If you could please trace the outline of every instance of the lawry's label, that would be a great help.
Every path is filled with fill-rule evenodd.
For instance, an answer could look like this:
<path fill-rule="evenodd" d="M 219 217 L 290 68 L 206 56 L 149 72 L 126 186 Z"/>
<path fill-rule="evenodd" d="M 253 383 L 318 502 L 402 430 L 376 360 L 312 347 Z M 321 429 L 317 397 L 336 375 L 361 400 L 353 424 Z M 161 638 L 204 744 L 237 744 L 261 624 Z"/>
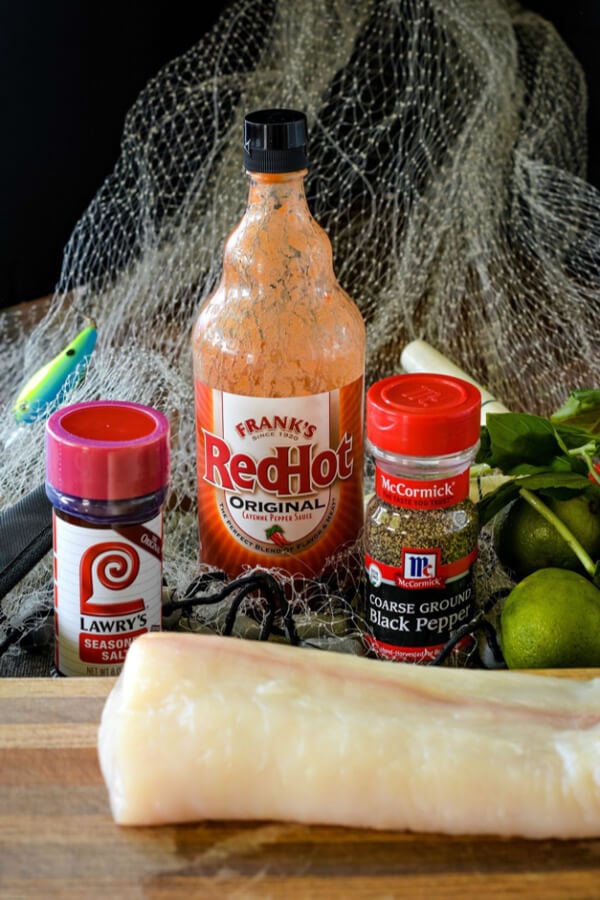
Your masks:
<path fill-rule="evenodd" d="M 376 466 L 376 493 L 384 500 L 392 505 L 414 509 L 421 509 L 444 508 L 454 505 L 468 496 L 469 488 L 469 469 L 453 476 L 441 479 L 429 480 L 422 479 L 416 480 L 398 477 L 387 472 Z"/>
<path fill-rule="evenodd" d="M 54 557 L 55 655 L 56 668 L 64 675 L 78 676 L 93 675 L 117 675 L 122 667 L 128 648 L 136 637 L 149 631 L 159 631 L 161 626 L 162 560 L 162 518 L 160 514 L 146 523 L 109 528 L 86 527 L 68 523 L 55 514 L 53 522 L 54 534 Z"/>
<path fill-rule="evenodd" d="M 300 398 L 268 398 L 244 396 L 213 390 L 196 382 L 197 460 L 200 537 L 203 561 L 232 572 L 246 565 L 284 565 L 287 570 L 311 572 L 319 569 L 327 554 L 356 539 L 362 525 L 362 378 L 353 384 L 339 390 Z"/>

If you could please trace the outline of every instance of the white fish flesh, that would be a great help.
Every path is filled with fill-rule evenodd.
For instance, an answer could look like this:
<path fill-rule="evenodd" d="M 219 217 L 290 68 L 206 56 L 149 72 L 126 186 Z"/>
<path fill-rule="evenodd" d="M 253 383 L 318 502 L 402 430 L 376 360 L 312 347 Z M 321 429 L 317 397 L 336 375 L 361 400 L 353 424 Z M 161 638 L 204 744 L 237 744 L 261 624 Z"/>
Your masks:
<path fill-rule="evenodd" d="M 140 636 L 130 647 L 122 673 L 106 702 L 99 731 L 99 756 L 115 822 L 126 825 L 149 825 L 207 820 L 273 820 L 453 834 L 489 834 L 535 838 L 600 837 L 600 678 L 580 682 L 526 673 L 435 668 L 373 660 L 317 650 L 213 636 L 163 633 Z"/>

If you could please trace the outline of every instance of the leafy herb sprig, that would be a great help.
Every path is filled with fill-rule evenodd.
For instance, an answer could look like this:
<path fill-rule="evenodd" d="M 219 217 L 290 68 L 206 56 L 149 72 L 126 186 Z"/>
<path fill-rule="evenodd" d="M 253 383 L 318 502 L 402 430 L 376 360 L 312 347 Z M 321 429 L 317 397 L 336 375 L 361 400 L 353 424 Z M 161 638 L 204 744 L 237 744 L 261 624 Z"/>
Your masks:
<path fill-rule="evenodd" d="M 479 471 L 499 470 L 510 479 L 482 499 L 478 505 L 481 526 L 485 525 L 505 506 L 519 496 L 529 503 L 556 528 L 577 556 L 591 579 L 600 587 L 600 561 L 593 561 L 571 532 L 544 502 L 544 497 L 565 500 L 591 488 L 593 482 L 600 486 L 600 474 L 594 467 L 600 457 L 600 389 L 573 391 L 564 405 L 548 418 L 526 413 L 506 413 L 490 414 L 481 432 L 481 442 L 476 462 Z"/>

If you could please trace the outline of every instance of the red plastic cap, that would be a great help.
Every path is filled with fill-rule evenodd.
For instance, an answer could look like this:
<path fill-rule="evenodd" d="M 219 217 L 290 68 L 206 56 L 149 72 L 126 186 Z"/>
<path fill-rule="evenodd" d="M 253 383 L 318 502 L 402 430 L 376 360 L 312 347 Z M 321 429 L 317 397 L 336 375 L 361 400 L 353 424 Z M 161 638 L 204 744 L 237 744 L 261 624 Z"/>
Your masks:
<path fill-rule="evenodd" d="M 97 401 L 62 407 L 48 419 L 46 431 L 46 457 L 47 481 L 55 490 L 68 496 L 86 499 L 107 500 L 131 499 L 148 495 L 165 487 L 169 478 L 169 421 L 163 414 L 153 408 L 125 401 Z"/>
<path fill-rule="evenodd" d="M 442 456 L 463 451 L 477 443 L 480 435 L 480 419 L 481 393 L 475 386 L 457 377 L 423 373 L 416 373 L 389 377 L 374 384 L 367 393 L 367 437 L 373 445 L 389 452 L 410 456 Z"/>

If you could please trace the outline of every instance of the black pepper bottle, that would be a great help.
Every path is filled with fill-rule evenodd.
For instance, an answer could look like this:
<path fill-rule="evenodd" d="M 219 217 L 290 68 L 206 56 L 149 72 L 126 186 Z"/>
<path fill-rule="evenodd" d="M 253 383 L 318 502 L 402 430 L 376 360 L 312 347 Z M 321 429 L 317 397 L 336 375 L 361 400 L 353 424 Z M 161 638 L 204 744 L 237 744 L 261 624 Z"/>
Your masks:
<path fill-rule="evenodd" d="M 375 460 L 375 493 L 367 505 L 365 528 L 365 581 L 364 600 L 365 638 L 374 656 L 405 662 L 429 663 L 437 656 L 455 631 L 471 619 L 476 611 L 473 568 L 477 555 L 478 520 L 476 508 L 469 498 L 469 470 L 479 444 L 481 393 L 467 381 L 449 376 L 419 373 L 389 377 L 374 384 L 367 393 L 367 445 Z M 469 636 L 458 643 L 449 658 L 449 665 L 464 665 L 473 648 L 473 638 Z"/>

